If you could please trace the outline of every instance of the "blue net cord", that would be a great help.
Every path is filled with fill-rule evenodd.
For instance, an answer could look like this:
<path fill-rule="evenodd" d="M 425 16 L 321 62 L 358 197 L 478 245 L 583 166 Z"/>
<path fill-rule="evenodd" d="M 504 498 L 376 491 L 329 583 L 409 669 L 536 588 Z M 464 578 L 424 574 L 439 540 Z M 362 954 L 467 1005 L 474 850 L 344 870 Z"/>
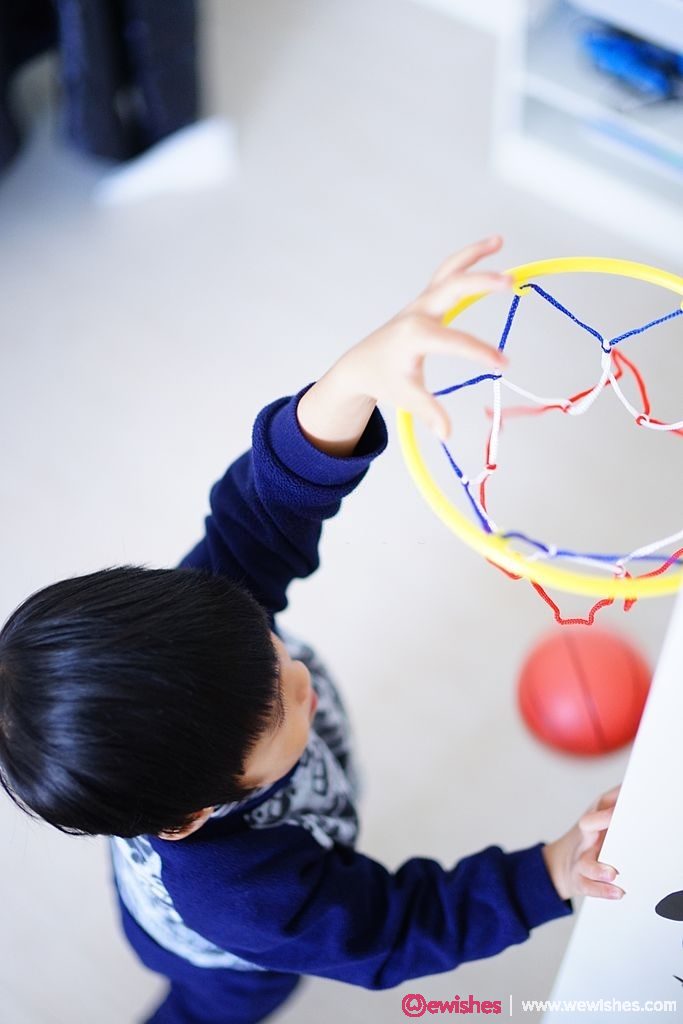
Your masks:
<path fill-rule="evenodd" d="M 535 283 L 530 282 L 521 286 L 512 300 L 498 346 L 499 351 L 505 350 L 523 291 L 533 292 L 589 334 L 601 345 L 601 375 L 598 383 L 590 389 L 568 398 L 544 398 L 527 391 L 505 378 L 504 373 L 484 373 L 434 392 L 435 397 L 443 397 L 490 380 L 494 389 L 494 409 L 487 447 L 485 467 L 475 479 L 468 478 L 446 444 L 441 445 L 449 462 L 483 531 L 510 540 L 519 540 L 535 549 L 529 560 L 564 558 L 572 563 L 600 569 L 619 577 L 630 576 L 626 566 L 630 563 L 658 562 L 660 567 L 645 575 L 657 574 L 672 565 L 683 563 L 681 550 L 667 557 L 661 550 L 683 540 L 683 530 L 668 537 L 623 554 L 609 554 L 578 551 L 545 543 L 517 530 L 501 532 L 488 513 L 486 505 L 486 483 L 498 467 L 496 462 L 500 431 L 505 413 L 501 410 L 500 391 L 502 385 L 529 399 L 538 408 L 517 410 L 516 415 L 558 409 L 571 415 L 582 415 L 608 386 L 639 426 L 683 435 L 683 422 L 665 423 L 650 416 L 650 407 L 644 380 L 634 364 L 613 350 L 623 341 L 683 315 L 683 307 L 608 340 L 597 330 L 577 317 L 555 297 Z M 628 401 L 618 383 L 625 367 L 632 373 L 638 385 L 644 409 L 639 411 Z M 554 611 L 557 621 L 563 624 L 573 623 L 592 624 L 596 611 L 614 602 L 606 599 L 597 603 L 585 619 L 563 619 L 557 606 L 537 583 L 532 584 Z M 631 608 L 634 600 L 625 601 L 625 609 Z"/>

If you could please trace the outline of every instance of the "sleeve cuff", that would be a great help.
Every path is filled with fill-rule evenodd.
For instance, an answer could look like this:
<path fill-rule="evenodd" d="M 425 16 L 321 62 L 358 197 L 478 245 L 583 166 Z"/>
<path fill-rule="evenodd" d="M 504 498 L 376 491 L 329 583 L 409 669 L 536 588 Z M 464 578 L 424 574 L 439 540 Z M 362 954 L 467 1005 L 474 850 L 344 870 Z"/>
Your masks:
<path fill-rule="evenodd" d="M 354 480 L 366 470 L 370 463 L 387 447 L 387 429 L 381 413 L 376 407 L 351 457 L 333 456 L 319 450 L 304 436 L 297 419 L 298 400 L 313 386 L 311 382 L 294 396 L 279 400 L 270 407 L 271 413 L 267 429 L 273 452 L 284 466 L 308 483 L 336 486 L 346 484 Z"/>
<path fill-rule="evenodd" d="M 543 843 L 539 843 L 531 848 L 507 854 L 511 883 L 517 898 L 519 908 L 529 930 L 548 921 L 571 914 L 573 910 L 571 900 L 563 900 L 557 892 L 547 869 L 542 853 Z"/>

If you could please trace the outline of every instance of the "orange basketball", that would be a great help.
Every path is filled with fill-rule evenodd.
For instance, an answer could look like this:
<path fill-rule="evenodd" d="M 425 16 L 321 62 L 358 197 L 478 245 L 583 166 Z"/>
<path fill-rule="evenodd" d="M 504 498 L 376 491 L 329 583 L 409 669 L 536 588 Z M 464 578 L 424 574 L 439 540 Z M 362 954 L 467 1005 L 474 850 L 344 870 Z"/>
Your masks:
<path fill-rule="evenodd" d="M 541 740 L 556 749 L 580 755 L 598 755 L 617 749 L 632 740 L 636 733 L 650 685 L 651 673 L 645 660 L 633 645 L 618 635 L 604 630 L 580 627 L 562 627 L 551 633 L 535 647 L 522 667 L 518 685 L 518 702 L 522 716 L 530 730 Z"/>

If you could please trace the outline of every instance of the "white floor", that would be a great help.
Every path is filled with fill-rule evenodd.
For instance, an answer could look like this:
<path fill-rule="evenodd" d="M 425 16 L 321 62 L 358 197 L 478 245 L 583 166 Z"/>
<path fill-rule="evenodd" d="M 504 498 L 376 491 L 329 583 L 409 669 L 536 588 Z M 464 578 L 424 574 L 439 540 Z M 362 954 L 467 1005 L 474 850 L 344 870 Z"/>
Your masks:
<path fill-rule="evenodd" d="M 2 517 L 1 618 L 32 591 L 56 579 L 124 561 L 172 566 L 199 536 L 210 484 L 248 443 L 251 419 L 264 403 L 317 377 L 340 352 L 400 308 L 448 251 L 494 230 L 506 235 L 506 265 L 561 253 L 595 253 L 663 263 L 655 245 L 647 252 L 492 180 L 486 165 L 493 43 L 485 36 L 404 0 L 215 0 L 205 5 L 209 109 L 236 118 L 240 137 L 240 176 L 227 188 L 112 210 L 95 210 L 87 196 L 102 170 L 56 144 L 50 127 L 41 120 L 20 160 L 0 183 L 0 400 Z M 322 572 L 293 588 L 285 623 L 316 644 L 335 670 L 350 703 L 368 785 L 360 848 L 394 868 L 411 855 L 428 855 L 446 864 L 494 842 L 514 850 L 565 831 L 598 793 L 621 779 L 627 754 L 582 762 L 548 752 L 527 735 L 514 707 L 514 679 L 522 656 L 537 635 L 552 624 L 546 610 L 524 584 L 512 584 L 460 545 L 432 516 L 410 484 L 395 442 L 324 535 Z M 70 838 L 27 820 L 5 799 L 0 802 L 0 984 L 3 1024 L 134 1024 L 159 999 L 165 984 L 140 966 L 117 930 L 104 841 Z M 526 943 L 489 960 L 378 994 L 314 978 L 305 984 L 281 1021 L 398 1021 L 402 993 L 414 989 L 434 998 L 473 993 L 481 998 L 542 997 L 548 993 L 572 927 L 568 919 L 544 926 Z M 669 602 L 642 602 L 624 624 L 617 610 L 602 620 L 629 630 L 654 659 L 666 624 Z M 648 498 L 621 511 L 643 541 Z M 600 459 L 587 458 L 584 497 L 603 481 Z M 635 301 L 620 314 L 634 323 L 647 319 Z"/>

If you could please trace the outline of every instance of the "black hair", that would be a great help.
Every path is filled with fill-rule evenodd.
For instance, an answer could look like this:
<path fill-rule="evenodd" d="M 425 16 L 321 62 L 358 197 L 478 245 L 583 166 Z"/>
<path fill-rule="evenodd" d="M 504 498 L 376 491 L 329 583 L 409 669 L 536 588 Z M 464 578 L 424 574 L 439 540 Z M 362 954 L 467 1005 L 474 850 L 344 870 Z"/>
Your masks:
<path fill-rule="evenodd" d="M 266 612 L 241 585 L 198 569 L 152 569 L 128 564 L 57 582 L 35 593 L 14 611 L 0 633 L 0 783 L 19 808 L 69 834 L 130 836 L 181 831 L 201 808 L 241 800 L 252 792 L 239 778 L 254 744 L 271 726 L 281 700 L 277 657 Z"/>

